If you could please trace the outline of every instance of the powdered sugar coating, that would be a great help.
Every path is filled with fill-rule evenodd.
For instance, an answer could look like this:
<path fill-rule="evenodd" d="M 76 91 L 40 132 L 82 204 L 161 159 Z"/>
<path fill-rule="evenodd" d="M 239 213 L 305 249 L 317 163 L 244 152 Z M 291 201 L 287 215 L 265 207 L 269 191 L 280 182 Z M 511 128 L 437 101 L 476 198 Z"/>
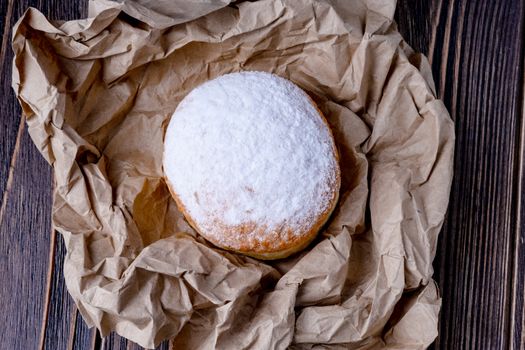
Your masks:
<path fill-rule="evenodd" d="M 196 229 L 215 244 L 238 251 L 277 250 L 284 248 L 282 241 L 295 241 L 307 233 L 332 211 L 339 188 L 339 170 L 334 142 L 327 124 L 306 93 L 288 80 L 263 72 L 242 72 L 224 75 L 201 85 L 189 93 L 178 106 L 170 121 L 165 135 L 164 168 L 166 176 L 179 206 Z"/>

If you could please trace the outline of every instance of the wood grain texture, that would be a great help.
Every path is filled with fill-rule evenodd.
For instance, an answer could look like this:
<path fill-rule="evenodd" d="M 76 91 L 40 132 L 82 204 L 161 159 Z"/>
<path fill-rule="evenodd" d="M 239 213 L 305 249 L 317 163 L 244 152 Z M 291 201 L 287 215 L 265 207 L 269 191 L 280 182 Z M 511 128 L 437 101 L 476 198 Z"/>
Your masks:
<path fill-rule="evenodd" d="M 95 331 L 89 330 L 81 320 L 71 332 L 75 337 L 70 337 L 70 318 L 76 309 L 66 290 L 62 274 L 64 250 L 61 238 L 55 239 L 51 224 L 51 204 L 52 182 L 51 169 L 38 152 L 30 139 L 21 116 L 21 111 L 11 88 L 11 71 L 13 55 L 10 42 L 12 26 L 29 6 L 37 7 L 52 19 L 72 19 L 87 15 L 87 3 L 76 4 L 56 1 L 0 1 L 0 27 L 3 31 L 0 53 L 0 85 L 2 100 L 0 107 L 1 126 L 0 139 L 0 194 L 0 253 L 1 260 L 0 275 L 2 279 L 0 289 L 0 324 L 4 326 L 0 336 L 0 348 L 17 349 L 66 349 L 70 338 L 74 339 L 71 349 L 91 349 Z"/>
<path fill-rule="evenodd" d="M 454 168 L 454 178 L 448 215 L 439 242 L 438 254 L 434 263 L 436 277 L 443 296 L 440 330 L 440 335 L 434 346 L 440 349 L 496 349 L 523 348 L 523 275 L 524 271 L 523 250 L 523 229 L 518 225 L 519 194 L 523 186 L 523 172 L 519 171 L 524 159 L 520 154 L 523 107 L 523 1 L 423 1 L 414 6 L 412 1 L 401 0 L 399 4 L 397 18 L 401 32 L 416 49 L 429 54 L 438 91 L 456 123 L 456 154 Z M 433 37 L 424 39 L 430 33 Z"/>
<path fill-rule="evenodd" d="M 26 130 L 19 106 L 11 89 L 11 70 L 12 52 L 10 46 L 11 29 L 14 18 L 20 16 L 27 3 L 10 0 L 1 2 L 0 7 L 1 12 L 0 25 L 2 32 L 2 43 L 0 47 L 0 92 L 2 99 L 0 106 L 0 140 L 1 144 L 0 151 L 0 202 L 0 275 L 2 279 L 0 286 L 0 323 L 3 327 L 0 336 L 1 348 L 24 349 L 39 344 L 45 307 L 46 284 L 49 258 L 51 223 L 50 217 L 51 193 L 51 171 L 31 142 Z"/>
<path fill-rule="evenodd" d="M 40 349 L 70 349 L 69 344 L 73 343 L 71 335 L 75 333 L 71 328 L 71 324 L 75 324 L 77 310 L 73 303 L 72 299 L 68 296 L 64 281 L 63 272 L 63 264 L 65 253 L 65 247 L 63 243 L 62 238 L 58 233 L 52 232 L 52 238 L 53 247 L 49 248 L 53 250 L 50 254 L 52 258 L 48 275 L 48 286 L 46 302 L 47 309 L 43 319 L 42 334 L 40 341 Z"/>
<path fill-rule="evenodd" d="M 10 48 L 10 38 L 12 23 L 11 17 L 13 16 L 14 0 L 0 1 L 0 13 L 5 15 L 0 16 L 0 30 L 2 30 L 2 42 L 0 48 L 0 96 L 2 96 L 2 102 L 0 105 L 0 127 L 2 131 L 0 134 L 0 159 L 3 159 L 0 163 L 0 192 L 3 196 L 0 196 L 0 206 L 3 206 L 9 172 L 12 164 L 13 151 L 17 138 L 21 112 L 10 86 L 11 82 L 10 62 L 12 59 L 12 51 Z"/>
<path fill-rule="evenodd" d="M 0 244 L 0 275 L 2 279 L 0 286 L 0 323 L 4 328 L 0 334 L 0 344 L 8 345 L 8 349 L 25 349 L 31 344 L 38 344 L 41 332 L 41 322 L 44 311 L 44 302 L 48 265 L 48 257 L 50 242 L 51 220 L 50 216 L 51 188 L 50 183 L 51 171 L 36 149 L 30 142 L 27 132 L 22 132 L 16 159 L 16 165 L 12 173 L 11 194 L 8 199 L 0 226 L 1 239 Z"/>
<path fill-rule="evenodd" d="M 513 288 L 512 293 L 513 297 L 511 307 L 511 334 L 512 348 L 518 350 L 525 350 L 525 64 L 521 72 L 522 83 L 521 100 L 521 104 L 520 147 L 518 157 L 519 167 L 516 179 L 518 183 L 517 198 L 518 205 L 517 214 L 516 234 L 514 239 L 515 243 L 514 255 Z M 522 46 L 522 54 L 525 54 L 525 48 Z"/>
<path fill-rule="evenodd" d="M 488 1 L 450 0 L 398 0 L 396 19 L 400 31 L 411 46 L 429 56 L 438 91 L 456 123 L 456 156 L 454 166 L 455 175 L 448 214 L 440 239 L 434 267 L 443 298 L 439 337 L 433 345 L 435 349 L 525 349 L 525 231 L 522 226 L 525 221 L 525 153 L 524 50 L 525 0 Z M 115 334 L 102 339 L 96 330 L 88 329 L 67 292 L 63 278 L 64 244 L 60 235 L 52 231 L 50 219 L 52 182 L 51 170 L 31 142 L 20 116 L 21 112 L 10 87 L 12 53 L 10 42 L 12 26 L 29 5 L 36 7 L 51 19 L 72 19 L 85 17 L 87 13 L 87 0 L 0 0 L 0 29 L 3 35 L 0 50 L 0 129 L 0 301 L 0 324 L 5 326 L 0 335 L 0 348 L 15 349 L 76 349 L 133 350 L 141 348 Z M 167 350 L 171 346 L 165 341 L 158 349 Z"/>

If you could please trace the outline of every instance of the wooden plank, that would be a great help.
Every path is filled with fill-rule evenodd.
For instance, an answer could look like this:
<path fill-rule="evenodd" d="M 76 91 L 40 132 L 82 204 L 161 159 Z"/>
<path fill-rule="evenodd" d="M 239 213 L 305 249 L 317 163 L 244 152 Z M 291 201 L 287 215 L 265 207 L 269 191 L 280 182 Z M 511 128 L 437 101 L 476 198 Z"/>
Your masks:
<path fill-rule="evenodd" d="M 2 40 L 0 48 L 0 96 L 2 96 L 2 102 L 0 105 L 0 142 L 0 159 L 3 159 L 0 163 L 0 206 L 2 206 L 6 196 L 5 192 L 12 163 L 13 152 L 19 132 L 20 117 L 21 113 L 11 88 L 11 63 L 13 55 L 10 46 L 11 32 L 14 0 L 9 0 L 0 2 L 0 19 L 0 30 L 2 30 Z"/>
<path fill-rule="evenodd" d="M 31 145 L 27 132 L 23 132 L 20 141 L 21 147 L 17 148 L 16 159 L 13 170 L 11 194 L 5 204 L 5 211 L 0 224 L 0 275 L 2 279 L 0 286 L 0 322 L 3 326 L 3 330 L 0 334 L 0 344 L 10 349 L 25 349 L 31 344 L 39 344 L 41 332 L 41 322 L 44 311 L 46 280 L 47 276 L 51 221 L 50 214 L 51 188 L 50 184 L 51 172 L 47 164 L 38 153 L 35 147 Z"/>
<path fill-rule="evenodd" d="M 436 15 L 439 15 L 439 11 L 435 7 L 439 5 L 432 1 L 418 1 L 398 0 L 395 17 L 398 29 L 408 43 L 417 51 L 428 55 L 431 45 L 431 41 L 435 36 L 435 26 L 431 21 L 437 22 Z"/>
<path fill-rule="evenodd" d="M 101 350 L 127 350 L 127 340 L 124 338 L 119 336 L 114 333 L 111 333 L 110 335 L 106 337 L 101 340 Z"/>
<path fill-rule="evenodd" d="M 15 349 L 26 348 L 28 344 L 38 344 L 41 333 L 41 321 L 45 308 L 45 294 L 49 248 L 50 244 L 49 235 L 51 229 L 50 216 L 50 169 L 29 140 L 19 106 L 11 89 L 11 63 L 13 55 L 10 45 L 12 18 L 21 15 L 21 5 L 11 0 L 2 3 L 0 25 L 2 32 L 2 41 L 0 49 L 0 92 L 2 96 L 0 107 L 0 144 L 0 156 L 3 161 L 0 164 L 0 234 L 2 238 L 0 245 L 0 275 L 2 279 L 0 290 L 0 323 L 4 326 L 0 341 L 6 347 Z"/>
<path fill-rule="evenodd" d="M 434 348 L 447 349 L 509 349 L 512 333 L 515 348 L 523 348 L 523 229 L 517 226 L 518 201 L 516 194 L 522 187 L 518 186 L 520 159 L 518 155 L 520 148 L 520 124 L 522 109 L 523 24 L 524 16 L 523 1 L 478 2 L 474 1 L 417 1 L 399 0 L 397 16 L 400 31 L 417 50 L 429 53 L 439 95 L 444 101 L 456 123 L 456 155 L 454 167 L 455 174 L 448 214 L 439 242 L 438 253 L 434 264 L 443 299 L 439 337 Z M 508 307 L 514 299 L 514 308 Z M 517 257 L 512 256 L 518 250 Z"/>
<path fill-rule="evenodd" d="M 1 144 L 0 155 L 4 161 L 0 163 L 0 209 L 0 233 L 4 239 L 0 243 L 2 287 L 0 293 L 0 317 L 5 329 L 0 339 L 3 346 L 14 349 L 35 348 L 37 343 L 41 349 L 66 349 L 69 336 L 68 332 L 72 310 L 76 310 L 65 288 L 62 271 L 63 267 L 64 248 L 61 238 L 55 239 L 51 226 L 51 169 L 34 147 L 20 118 L 20 108 L 11 89 L 11 66 L 13 54 L 11 48 L 11 30 L 15 20 L 21 16 L 28 6 L 35 6 L 52 19 L 79 18 L 87 14 L 87 1 L 68 2 L 50 1 L 43 3 L 39 1 L 10 1 L 0 4 L 1 13 L 0 26 L 3 30 L 2 43 L 0 50 L 0 87 L 3 98 L 0 105 L 1 127 L 0 138 Z M 75 326 L 72 330 L 74 337 L 71 346 L 75 349 L 92 349 L 94 331 L 88 330 L 83 322 L 74 322 Z"/>
<path fill-rule="evenodd" d="M 79 312 L 76 312 L 76 317 L 75 324 L 74 331 L 71 335 L 73 336 L 73 340 L 71 350 L 83 350 L 100 349 L 97 341 L 97 332 L 95 328 L 89 329 L 83 320 Z"/>
<path fill-rule="evenodd" d="M 517 220 L 514 252 L 513 281 L 512 292 L 513 298 L 511 308 L 511 333 L 512 349 L 521 350 L 525 350 L 525 67 L 522 67 L 521 72 L 522 81 L 521 100 L 520 150 L 518 156 L 519 166 L 516 178 L 518 188 L 516 192 L 517 203 L 519 204 L 517 211 Z M 522 46 L 522 55 L 525 49 Z"/>
<path fill-rule="evenodd" d="M 75 321 L 76 313 L 71 311 L 76 309 L 72 300 L 68 294 L 66 288 L 62 271 L 65 253 L 65 247 L 61 235 L 55 232 L 52 236 L 53 249 L 52 260 L 49 271 L 48 278 L 48 290 L 47 288 L 48 297 L 46 301 L 47 305 L 47 311 L 43 319 L 42 330 L 43 330 L 40 345 L 40 349 L 67 349 L 70 342 L 70 335 L 75 329 L 71 330 L 70 324 Z"/>
<path fill-rule="evenodd" d="M 522 118 L 521 137 L 522 140 L 520 154 L 520 169 L 518 178 L 520 182 L 517 195 L 520 205 L 518 213 L 518 222 L 516 231 L 514 255 L 513 278 L 512 294 L 513 298 L 511 308 L 511 337 L 512 345 L 511 349 L 521 350 L 525 350 L 525 226 L 525 174 L 524 170 L 525 164 L 525 149 L 523 140 L 525 140 L 525 125 Z"/>

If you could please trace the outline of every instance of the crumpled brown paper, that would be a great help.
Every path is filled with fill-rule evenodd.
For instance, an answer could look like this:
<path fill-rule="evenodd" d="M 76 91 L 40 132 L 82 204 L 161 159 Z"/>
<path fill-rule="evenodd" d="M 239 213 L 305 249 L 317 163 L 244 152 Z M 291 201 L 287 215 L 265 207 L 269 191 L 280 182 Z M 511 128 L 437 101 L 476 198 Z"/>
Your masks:
<path fill-rule="evenodd" d="M 25 113 L 31 138 L 54 169 L 56 183 L 52 218 L 57 230 L 63 234 L 67 249 L 64 272 L 67 286 L 85 321 L 105 335 L 113 330 L 145 347 L 153 347 L 165 338 L 172 338 L 176 349 L 423 349 L 436 338 L 440 300 L 431 265 L 447 205 L 451 182 L 454 137 L 453 122 L 436 96 L 428 61 L 405 44 L 392 21 L 395 0 L 266 0 L 228 4 L 228 0 L 189 1 L 94 1 L 90 3 L 90 18 L 67 22 L 50 22 L 36 9 L 29 9 L 15 26 L 13 86 Z M 332 126 L 341 157 L 342 179 L 340 201 L 326 229 L 306 251 L 286 260 L 267 263 L 225 252 L 208 244 L 187 225 L 171 198 L 162 177 L 161 157 L 164 128 L 180 100 L 194 87 L 221 74 L 242 70 L 270 71 L 292 80 L 311 94 Z"/>

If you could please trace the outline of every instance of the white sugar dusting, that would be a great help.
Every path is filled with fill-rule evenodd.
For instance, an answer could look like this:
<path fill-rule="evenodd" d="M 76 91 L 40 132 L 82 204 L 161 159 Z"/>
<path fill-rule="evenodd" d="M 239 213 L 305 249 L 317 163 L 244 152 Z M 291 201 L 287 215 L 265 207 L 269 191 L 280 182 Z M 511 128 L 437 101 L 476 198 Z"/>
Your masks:
<path fill-rule="evenodd" d="M 269 237 L 262 237 L 260 231 L 252 238 L 260 241 L 272 237 L 284 227 L 298 234 L 304 233 L 303 228 L 319 218 L 329 208 L 337 190 L 338 165 L 334 155 L 335 146 L 327 126 L 305 92 L 287 80 L 272 74 L 260 72 L 242 72 L 228 74 L 207 82 L 190 92 L 178 106 L 167 128 L 165 139 L 164 170 L 172 188 L 200 230 L 220 241 L 223 228 L 216 227 L 218 221 L 226 227 L 251 224 L 266 228 Z M 254 233 L 244 231 L 243 236 Z"/>

